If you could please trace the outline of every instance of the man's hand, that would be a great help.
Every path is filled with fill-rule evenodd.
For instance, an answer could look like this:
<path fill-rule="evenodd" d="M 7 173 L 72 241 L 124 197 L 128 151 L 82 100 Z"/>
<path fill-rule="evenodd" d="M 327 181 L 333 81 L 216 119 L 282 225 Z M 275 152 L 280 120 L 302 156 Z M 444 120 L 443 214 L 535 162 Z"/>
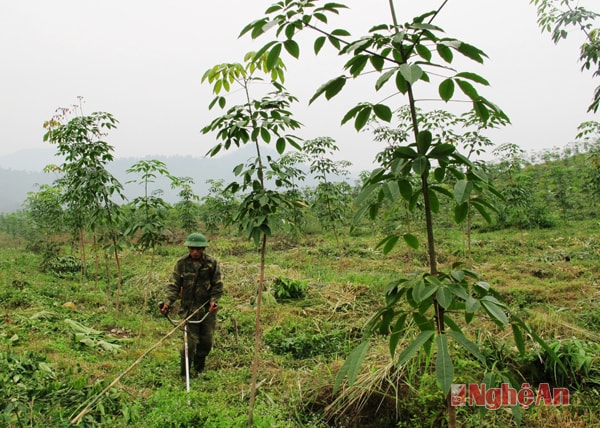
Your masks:
<path fill-rule="evenodd" d="M 163 315 L 167 315 L 167 314 L 169 310 L 169 304 L 167 303 L 162 303 L 161 301 L 162 305 L 159 304 L 159 307 L 160 311 Z"/>
<path fill-rule="evenodd" d="M 209 311 L 210 313 L 217 312 L 219 308 L 217 302 L 215 302 L 211 301 L 209 305 Z"/>

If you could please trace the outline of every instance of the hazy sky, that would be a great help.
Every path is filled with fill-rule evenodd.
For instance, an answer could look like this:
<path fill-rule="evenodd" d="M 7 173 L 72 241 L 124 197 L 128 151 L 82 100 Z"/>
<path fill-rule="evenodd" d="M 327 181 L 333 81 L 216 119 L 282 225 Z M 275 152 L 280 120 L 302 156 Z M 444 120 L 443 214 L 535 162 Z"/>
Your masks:
<path fill-rule="evenodd" d="M 215 141 L 199 132 L 217 113 L 207 108 L 212 96 L 209 85 L 200 83 L 203 72 L 219 62 L 242 62 L 243 54 L 262 45 L 267 39 L 236 38 L 244 25 L 261 16 L 272 0 L 223 0 L 208 2 L 196 0 L 20 0 L 0 2 L 0 51 L 3 57 L 0 72 L 0 155 L 42 146 L 43 122 L 51 117 L 57 108 L 71 106 L 80 95 L 85 98 L 84 113 L 99 111 L 111 112 L 120 122 L 119 128 L 108 136 L 117 156 L 178 155 L 203 156 Z M 514 142 L 529 152 L 563 145 L 574 139 L 577 125 L 583 121 L 597 118 L 586 114 L 594 89 L 600 82 L 580 70 L 577 52 L 583 37 L 575 30 L 566 42 L 554 46 L 548 33 L 542 34 L 537 26 L 535 10 L 528 0 L 451 0 L 435 23 L 443 28 L 448 36 L 476 45 L 490 56 L 484 67 L 469 63 L 460 70 L 477 72 L 489 80 L 492 87 L 479 89 L 481 93 L 504 109 L 513 125 L 491 135 L 496 144 Z M 307 139 L 323 136 L 333 137 L 341 149 L 339 158 L 349 160 L 357 170 L 370 168 L 373 157 L 382 147 L 370 142 L 368 135 L 355 133 L 351 125 L 339 126 L 343 113 L 359 101 L 379 102 L 383 98 L 372 90 L 372 82 L 358 83 L 340 99 L 330 103 L 320 99 L 307 109 L 308 99 L 321 84 L 340 73 L 339 62 L 320 56 L 315 58 L 309 45 L 305 45 L 301 64 L 288 59 L 287 89 L 301 99 L 295 109 L 295 118 L 306 126 L 298 134 Z M 352 8 L 335 21 L 337 27 L 350 29 L 354 36 L 363 36 L 372 25 L 388 22 L 388 0 L 352 0 L 344 2 Z M 438 6 L 442 0 L 395 0 L 396 10 L 402 22 Z M 421 103 L 422 109 L 449 108 L 442 102 Z M 394 105 L 406 104 L 404 100 L 397 98 Z"/>

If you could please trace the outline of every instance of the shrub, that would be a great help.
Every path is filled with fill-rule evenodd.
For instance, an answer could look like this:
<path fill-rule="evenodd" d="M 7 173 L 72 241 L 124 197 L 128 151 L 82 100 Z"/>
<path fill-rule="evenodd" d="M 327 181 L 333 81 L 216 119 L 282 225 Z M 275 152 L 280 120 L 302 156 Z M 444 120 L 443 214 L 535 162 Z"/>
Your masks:
<path fill-rule="evenodd" d="M 299 280 L 294 280 L 287 278 L 283 278 L 279 277 L 274 280 L 273 285 L 273 293 L 274 297 L 278 300 L 291 299 L 301 299 L 306 297 L 307 291 L 307 282 Z"/>
<path fill-rule="evenodd" d="M 76 276 L 82 272 L 83 262 L 76 257 L 71 255 L 65 256 L 58 256 L 46 259 L 42 264 L 42 271 L 52 274 L 60 278 L 71 278 Z"/>
<path fill-rule="evenodd" d="M 265 333 L 265 342 L 271 349 L 273 353 L 280 355 L 290 354 L 295 359 L 304 359 L 322 355 L 345 354 L 349 348 L 350 344 L 346 337 L 347 333 L 343 330 L 333 330 L 328 333 L 324 333 L 321 331 L 312 331 L 305 326 L 292 325 L 288 326 L 278 326 L 271 329 Z"/>

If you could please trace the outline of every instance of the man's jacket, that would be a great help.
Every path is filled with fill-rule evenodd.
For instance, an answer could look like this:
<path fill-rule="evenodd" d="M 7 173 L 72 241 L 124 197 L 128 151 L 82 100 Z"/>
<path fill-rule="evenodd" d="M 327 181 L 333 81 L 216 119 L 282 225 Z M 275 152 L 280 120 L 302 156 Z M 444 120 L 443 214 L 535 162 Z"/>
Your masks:
<path fill-rule="evenodd" d="M 215 258 L 204 253 L 200 261 L 199 267 L 196 271 L 192 259 L 189 255 L 177 261 L 172 276 L 171 281 L 167 286 L 166 299 L 170 306 L 175 301 L 181 298 L 181 304 L 184 314 L 189 314 L 202 305 L 208 307 L 210 301 L 217 302 L 223 294 L 223 283 L 221 277 L 221 273 L 219 264 Z"/>

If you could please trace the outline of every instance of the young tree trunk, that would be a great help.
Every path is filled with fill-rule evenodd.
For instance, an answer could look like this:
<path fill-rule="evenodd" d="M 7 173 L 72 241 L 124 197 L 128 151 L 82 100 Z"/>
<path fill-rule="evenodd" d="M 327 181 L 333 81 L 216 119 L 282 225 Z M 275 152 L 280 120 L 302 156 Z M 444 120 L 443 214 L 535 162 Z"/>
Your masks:
<path fill-rule="evenodd" d="M 255 332 L 254 351 L 252 365 L 252 370 L 250 400 L 249 407 L 248 426 L 253 427 L 253 413 L 255 401 L 258 371 L 259 352 L 261 345 L 261 314 L 262 294 L 264 286 L 265 258 L 267 237 L 264 233 L 262 236 L 261 251 L 260 274 L 256 300 Z"/>

